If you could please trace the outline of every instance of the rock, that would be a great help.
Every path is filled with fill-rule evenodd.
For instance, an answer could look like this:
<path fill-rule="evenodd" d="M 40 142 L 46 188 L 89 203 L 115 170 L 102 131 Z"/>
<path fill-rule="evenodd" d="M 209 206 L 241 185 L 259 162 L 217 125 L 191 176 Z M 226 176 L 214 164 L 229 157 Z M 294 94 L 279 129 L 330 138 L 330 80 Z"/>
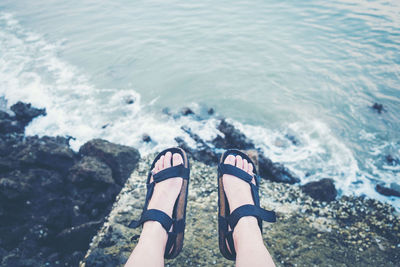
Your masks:
<path fill-rule="evenodd" d="M 19 133 L 23 133 L 25 128 L 25 125 L 17 121 L 12 119 L 4 118 L 5 119 L 0 119 L 0 134 Z"/>
<path fill-rule="evenodd" d="M 220 123 L 218 127 L 219 131 L 224 134 L 224 137 L 218 135 L 212 142 L 216 148 L 221 148 L 225 149 L 234 148 L 243 150 L 248 149 L 254 149 L 255 147 L 253 143 L 242 133 L 231 124 L 230 124 L 223 119 Z"/>
<path fill-rule="evenodd" d="M 377 192 L 383 195 L 388 196 L 393 196 L 400 197 L 400 190 L 399 185 L 392 183 L 394 184 L 389 187 L 391 188 L 386 187 L 382 184 L 377 184 L 375 188 Z"/>
<path fill-rule="evenodd" d="M 29 194 L 32 190 L 32 187 L 28 184 L 21 182 L 15 181 L 8 178 L 1 178 L 0 181 L 0 199 L 5 198 L 3 199 L 9 200 L 24 199 L 28 198 Z"/>
<path fill-rule="evenodd" d="M 130 147 L 111 143 L 105 140 L 99 139 L 94 139 L 87 142 L 80 148 L 79 153 L 82 155 L 95 157 L 107 164 L 111 168 L 114 180 L 120 185 L 122 186 L 131 173 L 136 167 L 139 159 L 140 159 L 140 155 L 137 149 Z"/>
<path fill-rule="evenodd" d="M 334 183 L 332 179 L 325 178 L 318 181 L 310 182 L 301 187 L 303 192 L 307 194 L 316 200 L 329 202 L 335 200 L 337 193 Z"/>
<path fill-rule="evenodd" d="M 57 243 L 56 245 L 61 246 L 61 249 L 65 251 L 86 250 L 88 247 L 90 240 L 91 239 L 102 222 L 100 221 L 91 221 L 93 222 L 88 222 L 78 226 L 73 227 L 66 229 L 59 233 L 56 237 Z"/>
<path fill-rule="evenodd" d="M 399 160 L 393 157 L 392 155 L 388 154 L 385 158 L 386 162 L 392 166 L 394 166 L 398 164 L 399 164 Z"/>
<path fill-rule="evenodd" d="M 112 177 L 112 172 L 109 166 L 103 162 L 96 158 L 91 156 L 85 156 L 71 168 L 69 172 L 70 173 L 69 177 L 72 182 L 87 185 L 98 186 L 102 186 L 105 184 L 111 184 L 115 183 Z"/>
<path fill-rule="evenodd" d="M 372 110 L 373 108 L 377 113 L 381 114 L 384 110 L 385 112 L 384 106 L 382 104 L 378 103 L 374 103 L 372 106 Z"/>
<path fill-rule="evenodd" d="M 194 113 L 190 108 L 186 107 L 185 107 L 181 110 L 181 114 L 185 116 L 194 114 Z"/>
<path fill-rule="evenodd" d="M 133 97 L 128 96 L 124 98 L 124 102 L 129 105 L 130 105 L 135 103 L 135 98 Z"/>
<path fill-rule="evenodd" d="M 294 176 L 286 167 L 280 163 L 276 163 L 272 162 L 269 158 L 265 157 L 262 153 L 258 153 L 258 155 L 259 175 L 263 178 L 276 182 L 292 184 L 300 182 L 299 178 Z"/>
<path fill-rule="evenodd" d="M 41 115 L 46 115 L 46 113 L 45 109 L 39 109 L 31 107 L 31 103 L 26 104 L 19 101 L 10 108 L 15 114 L 16 119 L 24 123 L 25 124 L 27 124 L 34 118 Z"/>
<path fill-rule="evenodd" d="M 177 141 L 178 145 L 184 149 L 190 155 L 195 159 L 204 163 L 213 165 L 217 164 L 218 160 L 218 156 L 208 144 L 204 141 L 188 127 L 184 126 L 180 127 L 184 131 L 196 142 L 197 148 L 195 149 L 190 148 L 184 141 L 182 138 L 175 138 L 175 141 Z"/>
<path fill-rule="evenodd" d="M 142 140 L 143 142 L 148 143 L 152 141 L 151 137 L 147 134 L 146 133 L 142 135 Z"/>
<path fill-rule="evenodd" d="M 214 165 L 218 162 L 218 158 L 217 154 L 213 152 L 213 151 L 210 147 L 206 146 L 195 149 L 189 147 L 183 139 L 179 137 L 176 137 L 175 140 L 177 142 L 178 146 L 182 148 L 188 155 L 194 159 L 209 165 Z"/>
<path fill-rule="evenodd" d="M 169 108 L 167 107 L 166 107 L 162 109 L 162 113 L 166 115 L 171 116 L 172 114 Z"/>
<path fill-rule="evenodd" d="M 7 119 L 11 118 L 10 117 L 10 116 L 7 112 L 0 110 L 0 120 Z"/>
<path fill-rule="evenodd" d="M 80 251 L 74 251 L 71 256 L 71 266 L 79 266 L 79 262 L 84 258 L 84 252 Z"/>
<path fill-rule="evenodd" d="M 209 116 L 210 115 L 213 115 L 215 112 L 214 108 L 209 108 L 207 112 Z"/>
<path fill-rule="evenodd" d="M 85 259 L 85 267 L 108 267 L 123 266 L 126 262 L 127 259 L 122 259 L 122 257 L 115 257 L 115 255 L 108 253 L 105 249 L 99 248 L 97 248 L 92 251 L 91 252 L 89 256 Z"/>
<path fill-rule="evenodd" d="M 16 150 L 16 153 L 11 155 L 11 157 L 19 161 L 22 165 L 27 166 L 35 166 L 42 167 L 50 169 L 54 169 L 65 172 L 69 170 L 69 169 L 74 163 L 76 156 L 68 144 L 69 140 L 65 138 L 61 137 L 50 137 L 46 136 L 39 138 L 36 136 L 32 137 L 27 137 L 25 141 L 18 146 Z"/>
<path fill-rule="evenodd" d="M 24 128 L 34 115 L 44 114 L 44 110 L 35 109 L 26 104 L 17 103 L 13 108 L 16 115 L 12 116 L 0 112 L 0 127 L 3 131 L 0 135 L 0 248 L 1 255 L 0 266 L 46 266 L 50 265 L 71 266 L 78 266 L 78 262 L 82 259 L 92 237 L 110 210 L 116 196 L 121 189 L 121 185 L 116 184 L 114 177 L 121 177 L 120 183 L 129 176 L 131 170 L 136 166 L 139 153 L 134 149 L 109 143 L 102 140 L 88 144 L 80 150 L 90 155 L 77 155 L 69 146 L 70 137 L 50 137 L 24 136 Z M 7 125 L 6 130 L 1 125 Z"/>
<path fill-rule="evenodd" d="M 285 137 L 294 145 L 298 145 L 300 142 L 295 136 L 290 134 L 286 134 Z"/>

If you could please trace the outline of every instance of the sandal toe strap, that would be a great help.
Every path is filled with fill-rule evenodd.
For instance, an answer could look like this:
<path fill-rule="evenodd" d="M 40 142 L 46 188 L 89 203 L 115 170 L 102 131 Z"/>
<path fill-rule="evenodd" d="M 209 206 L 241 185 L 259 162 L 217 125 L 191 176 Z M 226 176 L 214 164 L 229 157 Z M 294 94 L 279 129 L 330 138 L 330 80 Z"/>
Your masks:
<path fill-rule="evenodd" d="M 189 168 L 187 168 L 182 164 L 179 165 L 167 168 L 153 175 L 154 182 L 158 183 L 159 182 L 163 181 L 170 178 L 180 177 L 187 180 L 189 178 L 189 174 L 190 174 Z"/>
<path fill-rule="evenodd" d="M 219 164 L 218 167 L 219 171 L 221 175 L 226 174 L 232 175 L 248 183 L 251 183 L 253 176 L 239 168 L 230 164 Z"/>

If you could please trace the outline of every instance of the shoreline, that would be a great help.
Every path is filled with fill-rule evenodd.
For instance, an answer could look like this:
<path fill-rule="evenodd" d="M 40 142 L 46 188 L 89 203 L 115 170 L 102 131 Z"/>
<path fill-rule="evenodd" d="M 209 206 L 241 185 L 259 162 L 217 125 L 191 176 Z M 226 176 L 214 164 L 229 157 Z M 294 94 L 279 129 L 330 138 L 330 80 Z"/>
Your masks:
<path fill-rule="evenodd" d="M 129 240 L 134 232 L 125 230 L 126 222 L 140 215 L 144 188 L 143 176 L 147 175 L 147 166 L 150 156 L 140 159 L 140 153 L 134 148 L 115 144 L 99 139 L 88 141 L 77 151 L 73 151 L 69 145 L 71 137 L 25 136 L 25 128 L 35 117 L 47 115 L 45 109 L 37 109 L 28 104 L 19 102 L 11 107 L 14 115 L 0 110 L 0 219 L 0 231 L 3 237 L 0 241 L 0 257 L 3 266 L 61 264 L 67 266 L 76 266 L 86 253 L 85 266 L 105 266 L 109 260 L 120 265 L 126 255 L 126 249 L 130 250 L 134 244 Z M 291 266 L 301 258 L 305 264 L 319 264 L 315 262 L 306 262 L 299 253 L 296 257 L 286 253 L 285 247 L 274 246 L 274 236 L 291 246 L 292 242 L 282 235 L 286 231 L 293 232 L 295 220 L 301 220 L 305 235 L 300 236 L 303 250 L 309 247 L 317 230 L 317 238 L 337 239 L 337 248 L 356 245 L 362 254 L 371 249 L 390 262 L 398 260 L 400 246 L 399 213 L 391 206 L 372 199 L 342 196 L 338 197 L 333 181 L 328 178 L 299 187 L 299 179 L 283 165 L 269 159 L 239 130 L 223 118 L 216 128 L 220 133 L 212 142 L 213 148 L 188 128 L 182 128 L 196 143 L 196 148 L 191 148 L 180 136 L 174 139 L 187 152 L 193 163 L 194 178 L 191 184 L 191 202 L 202 199 L 201 203 L 193 203 L 192 221 L 197 231 L 214 233 L 212 229 L 204 229 L 197 223 L 210 224 L 203 218 L 195 218 L 199 211 L 204 212 L 209 220 L 213 220 L 215 187 L 214 182 L 216 165 L 220 151 L 234 146 L 242 150 L 250 150 L 256 160 L 262 180 L 261 195 L 264 207 L 278 210 L 278 217 L 285 220 L 283 224 L 271 226 L 274 231 L 265 240 L 271 247 L 274 256 L 284 266 Z M 203 254 L 197 254 L 193 263 L 210 264 L 221 262 L 219 252 L 213 249 L 212 255 L 205 250 Z M 206 240 L 214 237 L 206 235 L 205 240 L 192 236 L 197 243 L 190 244 L 183 256 L 192 257 L 196 250 L 204 250 L 199 244 L 207 245 Z M 122 198 L 132 204 L 134 210 L 119 207 Z M 193 111 L 186 108 L 181 111 L 183 116 L 194 115 Z M 151 136 L 142 136 L 143 142 L 151 142 Z M 364 237 L 370 240 L 366 244 L 357 242 Z M 296 143 L 296 136 L 287 136 L 288 140 Z M 120 230 L 115 232 L 109 228 L 110 223 Z M 395 229 L 394 234 L 389 231 L 390 225 Z M 110 243 L 103 238 L 115 240 Z M 93 237 L 89 252 L 86 252 Z M 352 258 L 355 264 L 362 263 Z M 392 193 L 384 188 L 384 192 Z M 344 226 L 345 232 L 340 232 Z"/>

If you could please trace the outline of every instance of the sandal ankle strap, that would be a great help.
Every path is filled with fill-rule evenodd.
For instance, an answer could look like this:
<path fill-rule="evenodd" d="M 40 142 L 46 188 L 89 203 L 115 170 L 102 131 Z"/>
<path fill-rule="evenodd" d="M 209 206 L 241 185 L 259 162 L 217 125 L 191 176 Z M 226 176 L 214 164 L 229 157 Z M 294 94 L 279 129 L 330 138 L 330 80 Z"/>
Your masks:
<path fill-rule="evenodd" d="M 258 220 L 262 220 L 268 222 L 276 222 L 276 216 L 274 211 L 270 211 L 266 210 L 254 205 L 250 204 L 246 204 L 241 206 L 237 208 L 227 217 L 227 221 L 232 230 L 235 228 L 238 222 L 242 217 L 249 216 L 253 216 L 257 218 Z"/>

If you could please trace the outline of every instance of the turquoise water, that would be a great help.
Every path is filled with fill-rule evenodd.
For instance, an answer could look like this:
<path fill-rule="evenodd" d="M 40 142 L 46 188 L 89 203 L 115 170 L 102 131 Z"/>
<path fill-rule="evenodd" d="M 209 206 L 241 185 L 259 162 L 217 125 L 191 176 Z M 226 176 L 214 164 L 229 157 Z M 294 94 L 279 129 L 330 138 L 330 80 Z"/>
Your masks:
<path fill-rule="evenodd" d="M 137 146 L 143 154 L 175 144 L 174 137 L 181 136 L 189 143 L 194 143 L 179 127 L 186 124 L 206 140 L 212 139 L 217 133 L 214 127 L 217 121 L 211 117 L 200 121 L 189 118 L 170 119 L 159 111 L 165 107 L 177 110 L 187 105 L 199 112 L 205 107 L 214 107 L 219 116 L 224 116 L 250 136 L 257 145 L 274 160 L 283 162 L 305 182 L 326 177 L 334 178 L 342 193 L 365 194 L 400 206 L 399 199 L 382 197 L 373 190 L 377 182 L 391 183 L 399 180 L 400 167 L 388 164 L 385 160 L 387 154 L 400 158 L 400 9 L 399 1 L 213 1 L 54 1 L 2 0 L 0 4 L 0 95 L 8 99 L 8 106 L 19 100 L 29 101 L 38 106 L 47 108 L 48 116 L 36 120 L 27 130 L 28 134 L 50 134 L 71 135 L 78 139 L 72 143 L 74 149 L 92 137 L 102 137 L 118 143 Z M 383 103 L 387 112 L 378 115 L 369 107 L 375 102 Z M 152 144 L 141 144 L 142 133 L 147 133 L 156 141 Z M 295 135 L 301 144 L 295 147 L 285 138 L 286 134 Z M 136 99 L 133 105 L 125 105 L 126 98 Z"/>

